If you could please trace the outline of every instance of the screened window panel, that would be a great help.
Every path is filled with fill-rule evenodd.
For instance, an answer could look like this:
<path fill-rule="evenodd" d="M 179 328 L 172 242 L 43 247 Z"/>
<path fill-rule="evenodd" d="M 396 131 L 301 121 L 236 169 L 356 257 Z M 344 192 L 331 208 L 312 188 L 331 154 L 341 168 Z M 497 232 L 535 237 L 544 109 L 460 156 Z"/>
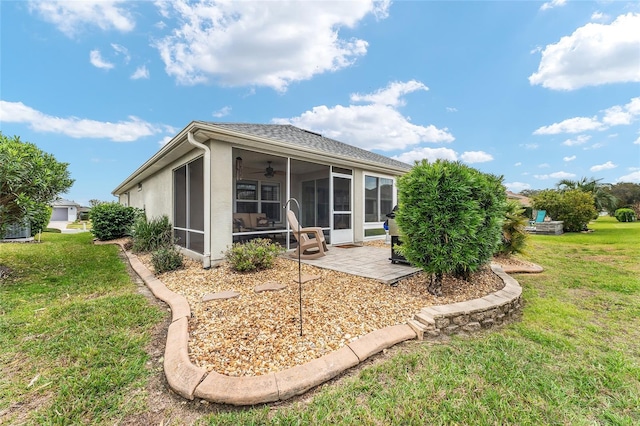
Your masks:
<path fill-rule="evenodd" d="M 374 222 L 378 221 L 378 178 L 371 176 L 365 176 L 365 222 Z"/>
<path fill-rule="evenodd" d="M 280 212 L 281 208 L 279 203 L 262 203 L 261 208 L 261 212 L 266 214 L 267 219 L 271 221 L 280 222 Z"/>
<path fill-rule="evenodd" d="M 189 244 L 189 249 L 196 252 L 200 253 L 204 253 L 204 234 L 193 232 L 188 232 Z"/>
<path fill-rule="evenodd" d="M 280 184 L 271 184 L 261 183 L 261 201 L 280 201 Z"/>
<path fill-rule="evenodd" d="M 189 229 L 204 231 L 204 192 L 203 163 L 203 159 L 201 158 L 188 164 L 189 184 Z"/>
<path fill-rule="evenodd" d="M 257 182 L 238 182 L 236 185 L 236 200 L 258 200 Z"/>
<path fill-rule="evenodd" d="M 174 229 L 174 235 L 175 243 L 180 246 L 186 248 L 187 248 L 187 240 L 186 235 L 187 237 L 187 232 L 183 230 L 180 230 Z"/>
<path fill-rule="evenodd" d="M 238 202 L 237 201 L 236 206 L 237 213 L 257 213 L 258 211 L 258 203 L 256 202 Z"/>
<path fill-rule="evenodd" d="M 380 178 L 380 222 L 386 219 L 385 215 L 393 210 L 393 179 Z"/>
<path fill-rule="evenodd" d="M 187 226 L 187 199 L 186 188 L 187 184 L 186 173 L 186 166 L 183 166 L 174 171 L 174 226 L 184 228 Z"/>

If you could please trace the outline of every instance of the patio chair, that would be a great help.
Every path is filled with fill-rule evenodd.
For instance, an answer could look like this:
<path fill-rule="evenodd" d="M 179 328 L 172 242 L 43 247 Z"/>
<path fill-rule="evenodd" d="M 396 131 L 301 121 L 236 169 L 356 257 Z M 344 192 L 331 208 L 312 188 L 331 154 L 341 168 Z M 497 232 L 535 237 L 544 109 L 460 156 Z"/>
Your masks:
<path fill-rule="evenodd" d="M 321 227 L 315 227 L 301 228 L 296 217 L 294 212 L 291 210 L 287 210 L 287 217 L 289 224 L 298 243 L 298 246 L 295 252 L 291 254 L 291 257 L 297 258 L 299 254 L 302 259 L 316 259 L 325 255 L 325 251 L 328 251 L 327 245 Z M 314 236 L 310 237 L 311 233 Z"/>
<path fill-rule="evenodd" d="M 529 225 L 533 226 L 537 223 L 543 223 L 546 216 L 546 210 L 539 210 L 535 215 L 535 220 L 533 220 L 529 221 Z"/>

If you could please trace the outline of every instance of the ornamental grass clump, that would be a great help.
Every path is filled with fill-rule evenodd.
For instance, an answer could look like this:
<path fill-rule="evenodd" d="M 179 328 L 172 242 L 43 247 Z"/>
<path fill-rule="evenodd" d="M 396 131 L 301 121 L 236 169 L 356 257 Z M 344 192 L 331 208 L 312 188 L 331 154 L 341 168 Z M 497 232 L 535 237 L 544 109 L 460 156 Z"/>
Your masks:
<path fill-rule="evenodd" d="M 257 238 L 244 243 L 235 243 L 224 253 L 226 259 L 234 270 L 241 272 L 246 272 L 272 268 L 276 258 L 280 254 L 285 250 L 279 244 L 267 239 Z"/>
<path fill-rule="evenodd" d="M 460 278 L 469 279 L 470 275 L 488 262 L 498 250 L 502 236 L 502 223 L 505 212 L 506 194 L 501 177 L 483 173 L 458 162 L 439 160 L 433 163 L 424 160 L 416 164 L 409 172 L 398 179 L 398 210 L 395 218 L 400 228 L 402 245 L 395 247 L 413 265 L 420 267 L 433 277 L 427 291 L 440 296 L 443 274 L 451 274 Z"/>
<path fill-rule="evenodd" d="M 133 244 L 132 245 L 132 251 L 137 252 L 151 252 L 159 249 L 173 246 L 174 240 L 172 226 L 167 216 L 164 215 L 158 218 L 154 218 L 148 221 L 144 216 L 139 217 L 134 224 L 132 231 Z"/>

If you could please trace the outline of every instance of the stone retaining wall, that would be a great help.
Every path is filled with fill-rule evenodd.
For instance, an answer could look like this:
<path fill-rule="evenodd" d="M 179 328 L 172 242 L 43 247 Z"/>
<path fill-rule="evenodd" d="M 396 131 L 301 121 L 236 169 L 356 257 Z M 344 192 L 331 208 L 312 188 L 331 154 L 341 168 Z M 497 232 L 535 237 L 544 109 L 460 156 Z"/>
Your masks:
<path fill-rule="evenodd" d="M 427 338 L 438 338 L 442 336 L 463 333 L 470 333 L 500 325 L 512 319 L 519 317 L 521 313 L 521 288 L 515 279 L 506 274 L 499 265 L 492 265 L 492 270 L 505 282 L 505 287 L 499 291 L 478 299 L 446 305 L 431 306 L 423 309 L 418 313 L 408 323 L 416 332 L 420 340 Z"/>

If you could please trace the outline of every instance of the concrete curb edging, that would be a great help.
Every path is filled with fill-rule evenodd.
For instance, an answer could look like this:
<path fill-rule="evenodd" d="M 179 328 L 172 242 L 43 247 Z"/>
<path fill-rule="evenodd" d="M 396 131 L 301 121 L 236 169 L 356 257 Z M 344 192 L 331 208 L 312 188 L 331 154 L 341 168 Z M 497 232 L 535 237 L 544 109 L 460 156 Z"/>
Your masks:
<path fill-rule="evenodd" d="M 165 376 L 171 389 L 185 398 L 192 400 L 196 397 L 212 402 L 236 405 L 252 405 L 284 400 L 300 394 L 339 375 L 377 353 L 406 340 L 432 338 L 464 332 L 471 332 L 501 324 L 518 316 L 521 310 L 521 297 L 522 289 L 517 281 L 505 273 L 499 265 L 492 263 L 491 268 L 505 283 L 505 288 L 482 298 L 446 305 L 440 305 L 424 308 L 405 324 L 396 325 L 373 331 L 337 350 L 310 362 L 281 371 L 261 376 L 231 377 L 206 370 L 191 363 L 188 354 L 188 320 L 192 314 L 186 298 L 171 291 L 146 268 L 135 255 L 125 249 L 123 244 L 118 244 L 127 256 L 132 267 L 156 297 L 168 303 L 172 312 L 172 322 L 168 330 L 164 361 Z"/>

